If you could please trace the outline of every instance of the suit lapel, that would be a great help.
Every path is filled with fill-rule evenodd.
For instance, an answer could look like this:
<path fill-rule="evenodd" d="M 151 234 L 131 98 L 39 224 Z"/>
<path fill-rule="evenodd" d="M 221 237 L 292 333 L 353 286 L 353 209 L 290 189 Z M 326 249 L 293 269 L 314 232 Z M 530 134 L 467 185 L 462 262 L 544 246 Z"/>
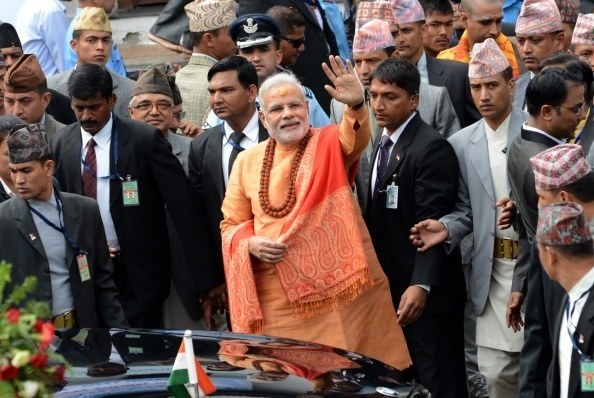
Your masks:
<path fill-rule="evenodd" d="M 485 154 L 489 153 L 488 145 L 485 128 L 485 122 L 483 118 L 475 129 L 469 140 L 469 151 L 468 155 L 487 193 L 493 202 L 496 203 L 491 172 L 489 162 L 485 162 Z"/>
<path fill-rule="evenodd" d="M 11 202 L 15 209 L 14 213 L 17 223 L 19 232 L 23 235 L 24 239 L 47 261 L 46 253 L 45 253 L 42 242 L 40 238 L 31 214 L 25 201 L 19 197 L 14 197 Z"/>
<path fill-rule="evenodd" d="M 515 139 L 520 133 L 523 124 L 525 120 L 522 116 L 525 113 L 519 109 L 514 108 L 512 110 L 507 138 L 507 148 L 509 148 Z"/>
<path fill-rule="evenodd" d="M 525 101 L 526 88 L 531 79 L 530 78 L 530 72 L 526 72 L 522 75 L 516 80 L 516 87 L 513 102 L 514 106 L 519 109 L 524 109 Z"/>
<path fill-rule="evenodd" d="M 81 164 L 81 153 L 82 141 L 80 128 L 80 124 L 76 123 L 72 128 L 72 130 L 67 139 L 64 146 L 64 153 L 60 156 L 64 157 L 63 164 L 68 165 L 74 165 L 78 167 L 67 168 L 65 171 L 69 177 L 68 178 L 70 181 L 69 185 L 73 187 L 72 192 L 81 195 L 83 194 Z"/>
<path fill-rule="evenodd" d="M 132 146 L 128 145 L 128 134 L 126 134 L 126 129 L 120 121 L 118 117 L 114 114 L 113 119 L 112 135 L 110 149 L 110 175 L 116 175 L 116 170 L 122 178 L 126 177 L 125 173 L 126 173 L 128 161 L 131 155 Z M 116 178 L 110 180 L 110 208 L 112 213 L 117 209 L 122 202 L 120 198 L 122 194 L 122 184 L 120 180 Z M 118 151 L 118 161 L 116 166 L 115 159 L 115 148 L 117 144 Z M 134 178 L 138 178 L 138 176 L 131 176 Z M 118 141 L 116 144 L 116 135 Z"/>
<path fill-rule="evenodd" d="M 431 57 L 427 55 L 426 57 L 427 63 L 427 67 L 429 84 L 437 86 L 445 86 L 446 80 L 444 76 L 444 70 L 438 62 L 437 62 Z"/>
<path fill-rule="evenodd" d="M 411 144 L 415 134 L 421 123 L 421 119 L 417 111 L 417 113 L 405 128 L 395 145 L 392 151 L 385 174 L 380 181 L 380 186 L 384 186 L 390 182 L 394 174 L 397 174 L 406 156 L 406 150 Z"/>
<path fill-rule="evenodd" d="M 75 241 L 78 245 L 79 239 L 79 224 L 77 215 L 69 206 L 64 204 L 63 196 L 60 193 L 60 199 L 62 203 L 64 227 L 69 237 Z M 70 267 L 76 254 L 74 248 L 67 242 L 66 246 L 67 260 L 66 264 Z M 83 250 L 88 249 L 82 247 L 79 249 Z"/>
<path fill-rule="evenodd" d="M 208 165 L 207 169 L 211 175 L 211 178 L 214 183 L 218 193 L 222 202 L 225 193 L 225 189 L 222 165 L 222 143 L 223 139 L 222 136 L 224 125 L 222 124 L 217 126 L 213 136 L 208 141 L 206 152 L 208 154 L 207 161 Z"/>

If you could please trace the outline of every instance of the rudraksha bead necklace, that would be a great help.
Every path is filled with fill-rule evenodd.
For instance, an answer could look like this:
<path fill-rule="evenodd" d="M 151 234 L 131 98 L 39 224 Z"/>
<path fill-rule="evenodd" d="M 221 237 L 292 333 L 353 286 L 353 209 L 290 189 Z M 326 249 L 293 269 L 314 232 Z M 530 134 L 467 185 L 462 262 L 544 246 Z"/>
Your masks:
<path fill-rule="evenodd" d="M 276 145 L 276 140 L 270 138 L 267 145 L 261 171 L 259 198 L 260 205 L 265 214 L 275 218 L 281 218 L 285 216 L 292 210 L 296 203 L 296 197 L 295 182 L 300 163 L 308 143 L 312 135 L 309 131 L 300 142 L 300 143 L 291 167 L 289 189 L 282 206 L 273 206 L 270 201 L 269 192 L 269 187 L 271 171 Z"/>

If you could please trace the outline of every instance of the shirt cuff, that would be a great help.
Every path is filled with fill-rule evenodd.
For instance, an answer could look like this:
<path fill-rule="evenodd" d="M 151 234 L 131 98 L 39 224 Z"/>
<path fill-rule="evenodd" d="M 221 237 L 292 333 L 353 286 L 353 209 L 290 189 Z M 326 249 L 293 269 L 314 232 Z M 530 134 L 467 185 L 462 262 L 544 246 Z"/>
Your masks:
<path fill-rule="evenodd" d="M 415 285 L 423 289 L 429 294 L 431 289 L 431 286 L 429 285 L 419 284 Z"/>

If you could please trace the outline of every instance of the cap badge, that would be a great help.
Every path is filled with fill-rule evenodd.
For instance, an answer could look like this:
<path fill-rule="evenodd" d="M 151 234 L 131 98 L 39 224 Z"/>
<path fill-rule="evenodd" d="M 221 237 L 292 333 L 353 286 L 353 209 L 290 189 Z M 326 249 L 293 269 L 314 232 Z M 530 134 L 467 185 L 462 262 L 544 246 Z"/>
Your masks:
<path fill-rule="evenodd" d="M 248 34 L 252 34 L 258 31 L 258 24 L 254 22 L 253 18 L 247 18 L 246 23 L 247 21 L 247 25 L 243 25 L 243 27 L 244 31 Z"/>

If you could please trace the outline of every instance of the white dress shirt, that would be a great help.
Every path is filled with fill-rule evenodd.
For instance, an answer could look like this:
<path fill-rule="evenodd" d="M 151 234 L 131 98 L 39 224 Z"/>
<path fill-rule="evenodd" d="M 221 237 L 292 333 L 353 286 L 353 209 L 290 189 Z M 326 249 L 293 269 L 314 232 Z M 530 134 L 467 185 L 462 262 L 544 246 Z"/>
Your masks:
<path fill-rule="evenodd" d="M 222 137 L 222 167 L 225 185 L 227 186 L 229 178 L 229 160 L 233 147 L 229 141 L 231 136 L 234 131 L 227 122 L 224 122 L 223 127 L 225 133 Z M 258 112 L 255 110 L 250 120 L 246 126 L 243 132 L 245 136 L 238 144 L 245 149 L 258 145 L 259 133 Z"/>
<path fill-rule="evenodd" d="M 103 222 L 108 245 L 113 248 L 120 249 L 119 244 L 113 220 L 110 211 L 110 179 L 101 177 L 105 177 L 110 175 L 110 155 L 111 137 L 113 122 L 113 116 L 109 120 L 94 136 L 87 132 L 81 127 L 82 146 L 81 149 L 81 176 L 85 166 L 82 163 L 82 159 L 85 159 L 87 151 L 87 145 L 92 137 L 96 142 L 95 149 L 97 163 L 97 200 L 100 210 L 101 217 Z"/>

